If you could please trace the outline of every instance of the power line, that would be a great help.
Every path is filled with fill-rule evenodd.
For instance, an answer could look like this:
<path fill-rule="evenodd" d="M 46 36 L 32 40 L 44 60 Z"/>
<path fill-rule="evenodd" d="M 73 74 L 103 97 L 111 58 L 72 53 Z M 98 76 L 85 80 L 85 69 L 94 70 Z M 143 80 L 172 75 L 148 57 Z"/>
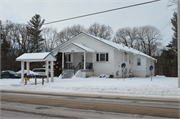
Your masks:
<path fill-rule="evenodd" d="M 84 17 L 90 16 L 103 13 L 108 12 L 109 12 L 122 9 L 133 7 L 142 5 L 151 3 L 160 1 L 162 0 L 153 0 L 155 1 L 151 1 L 137 4 L 127 6 L 113 9 L 102 11 L 94 13 L 92 13 L 88 14 L 75 17 L 73 17 L 65 19 L 54 21 L 45 23 L 42 25 L 52 24 L 53 23 L 65 21 L 79 18 Z"/>
<path fill-rule="evenodd" d="M 161 31 L 168 26 L 170 22 L 169 22 L 159 31 Z"/>
<path fill-rule="evenodd" d="M 170 22 L 170 20 L 168 20 L 160 27 L 158 28 L 161 29 L 166 25 L 166 24 Z"/>

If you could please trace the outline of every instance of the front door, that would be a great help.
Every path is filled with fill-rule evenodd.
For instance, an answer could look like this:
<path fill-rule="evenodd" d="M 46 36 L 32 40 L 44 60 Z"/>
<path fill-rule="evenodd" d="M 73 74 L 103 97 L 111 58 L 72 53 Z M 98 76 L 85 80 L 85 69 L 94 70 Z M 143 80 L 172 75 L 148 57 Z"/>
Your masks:
<path fill-rule="evenodd" d="M 84 55 L 81 55 L 81 69 L 84 69 Z"/>

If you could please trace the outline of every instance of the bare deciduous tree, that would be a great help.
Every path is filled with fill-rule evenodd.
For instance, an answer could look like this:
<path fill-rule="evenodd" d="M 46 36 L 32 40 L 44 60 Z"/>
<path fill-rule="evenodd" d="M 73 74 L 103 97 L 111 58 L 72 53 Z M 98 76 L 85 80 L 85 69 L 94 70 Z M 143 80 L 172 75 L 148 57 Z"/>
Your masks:
<path fill-rule="evenodd" d="M 95 23 L 93 24 L 87 29 L 87 33 L 88 33 L 93 35 L 107 40 L 111 40 L 113 34 L 113 30 L 112 29 L 110 26 L 107 26 L 103 24 L 104 25 L 100 25 L 99 23 Z"/>
<path fill-rule="evenodd" d="M 177 3 L 177 0 L 169 0 L 169 5 L 168 3 L 167 7 L 171 7 L 172 6 L 177 5 L 178 1 Z"/>
<path fill-rule="evenodd" d="M 58 33 L 57 29 L 55 29 L 51 27 L 52 28 L 44 28 L 42 32 L 43 38 L 45 39 L 44 42 L 44 49 L 47 53 L 47 51 L 51 51 L 55 46 L 56 48 L 57 37 Z"/>
<path fill-rule="evenodd" d="M 57 38 L 56 45 L 59 45 L 70 39 L 75 36 L 82 32 L 85 32 L 85 30 L 84 26 L 77 24 L 78 25 L 74 25 L 70 27 L 67 27 L 62 30 L 57 34 Z"/>
<path fill-rule="evenodd" d="M 16 64 L 15 59 L 20 55 L 24 53 L 26 53 L 30 51 L 29 49 L 30 49 L 29 45 L 30 40 L 27 33 L 26 28 L 26 26 L 22 24 L 11 23 L 13 22 L 6 20 L 8 21 L 3 22 L 2 27 L 2 33 L 5 37 L 6 41 L 10 43 L 10 49 L 8 53 L 6 54 L 8 58 L 5 61 L 3 58 L 3 64 L 5 64 L 4 67 L 2 65 L 2 69 L 7 69 L 16 70 Z"/>
<path fill-rule="evenodd" d="M 157 47 L 161 45 L 160 40 L 162 40 L 162 35 L 161 35 L 159 30 L 156 27 L 147 25 L 148 26 L 139 27 L 138 30 L 138 39 L 142 41 L 140 41 L 141 43 L 141 51 L 149 55 L 150 56 L 152 56 L 155 52 L 157 48 Z"/>
<path fill-rule="evenodd" d="M 126 46 L 129 46 L 133 48 L 143 52 L 151 56 L 154 55 L 155 55 L 157 47 L 161 45 L 160 41 L 162 37 L 159 30 L 155 27 L 154 26 L 150 26 L 146 25 L 148 26 L 137 27 L 129 28 L 131 27 L 122 28 L 117 31 L 113 40 L 114 42 L 118 43 L 122 43 Z"/>
<path fill-rule="evenodd" d="M 137 40 L 137 34 L 138 28 L 137 27 L 133 27 L 132 29 L 129 27 L 124 28 L 118 29 L 113 40 L 114 42 L 118 43 L 122 43 L 126 46 L 129 46 L 133 48 L 135 47 Z"/>

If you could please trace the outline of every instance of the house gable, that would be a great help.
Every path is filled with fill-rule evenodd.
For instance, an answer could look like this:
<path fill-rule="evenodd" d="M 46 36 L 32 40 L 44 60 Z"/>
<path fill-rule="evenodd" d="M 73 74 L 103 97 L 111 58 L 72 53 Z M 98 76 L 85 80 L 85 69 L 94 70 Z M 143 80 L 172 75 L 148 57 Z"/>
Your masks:
<path fill-rule="evenodd" d="M 108 49 L 110 48 L 112 50 L 116 47 L 109 46 L 111 45 L 106 44 L 94 37 L 88 34 L 81 32 L 83 33 L 81 33 L 74 37 L 64 43 L 60 45 L 54 49 L 53 48 L 52 52 L 56 52 L 56 53 L 60 51 L 62 49 L 68 46 L 68 45 L 72 43 L 76 43 L 81 44 L 94 50 L 98 52 L 98 51 L 103 52 L 105 52 L 98 49 L 103 47 L 100 46 L 107 47 L 105 48 L 109 47 Z"/>
<path fill-rule="evenodd" d="M 56 53 L 60 51 L 68 46 L 73 43 L 76 43 L 84 46 L 93 50 L 97 52 L 109 52 L 109 50 L 113 50 L 114 48 L 106 44 L 105 44 L 102 42 L 84 33 L 82 33 L 73 38 L 63 44 L 62 44 L 53 50 L 52 52 L 56 52 Z"/>

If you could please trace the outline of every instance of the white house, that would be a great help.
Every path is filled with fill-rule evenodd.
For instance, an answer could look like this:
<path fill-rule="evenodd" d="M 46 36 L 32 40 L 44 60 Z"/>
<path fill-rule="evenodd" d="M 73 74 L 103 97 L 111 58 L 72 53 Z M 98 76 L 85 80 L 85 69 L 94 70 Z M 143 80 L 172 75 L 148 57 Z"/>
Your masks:
<path fill-rule="evenodd" d="M 77 77 L 81 77 L 98 76 L 102 74 L 114 75 L 114 77 L 121 77 L 123 76 L 123 72 L 126 77 L 128 77 L 130 71 L 132 72 L 132 76 L 141 77 L 145 77 L 150 76 L 150 72 L 149 68 L 152 64 L 153 67 L 156 60 L 156 59 L 145 54 L 139 51 L 132 48 L 127 47 L 122 44 L 117 44 L 111 41 L 105 40 L 91 35 L 83 32 L 64 43 L 55 48 L 51 53 L 55 55 L 59 52 L 60 52 L 66 56 L 66 62 L 62 62 L 62 68 L 67 70 L 62 74 L 68 74 L 69 71 L 73 75 L 73 71 Z M 126 63 L 126 67 L 124 71 L 122 72 L 121 64 Z M 62 61 L 64 61 L 64 55 L 62 55 Z M 154 69 L 153 71 L 153 76 L 154 74 Z"/>

